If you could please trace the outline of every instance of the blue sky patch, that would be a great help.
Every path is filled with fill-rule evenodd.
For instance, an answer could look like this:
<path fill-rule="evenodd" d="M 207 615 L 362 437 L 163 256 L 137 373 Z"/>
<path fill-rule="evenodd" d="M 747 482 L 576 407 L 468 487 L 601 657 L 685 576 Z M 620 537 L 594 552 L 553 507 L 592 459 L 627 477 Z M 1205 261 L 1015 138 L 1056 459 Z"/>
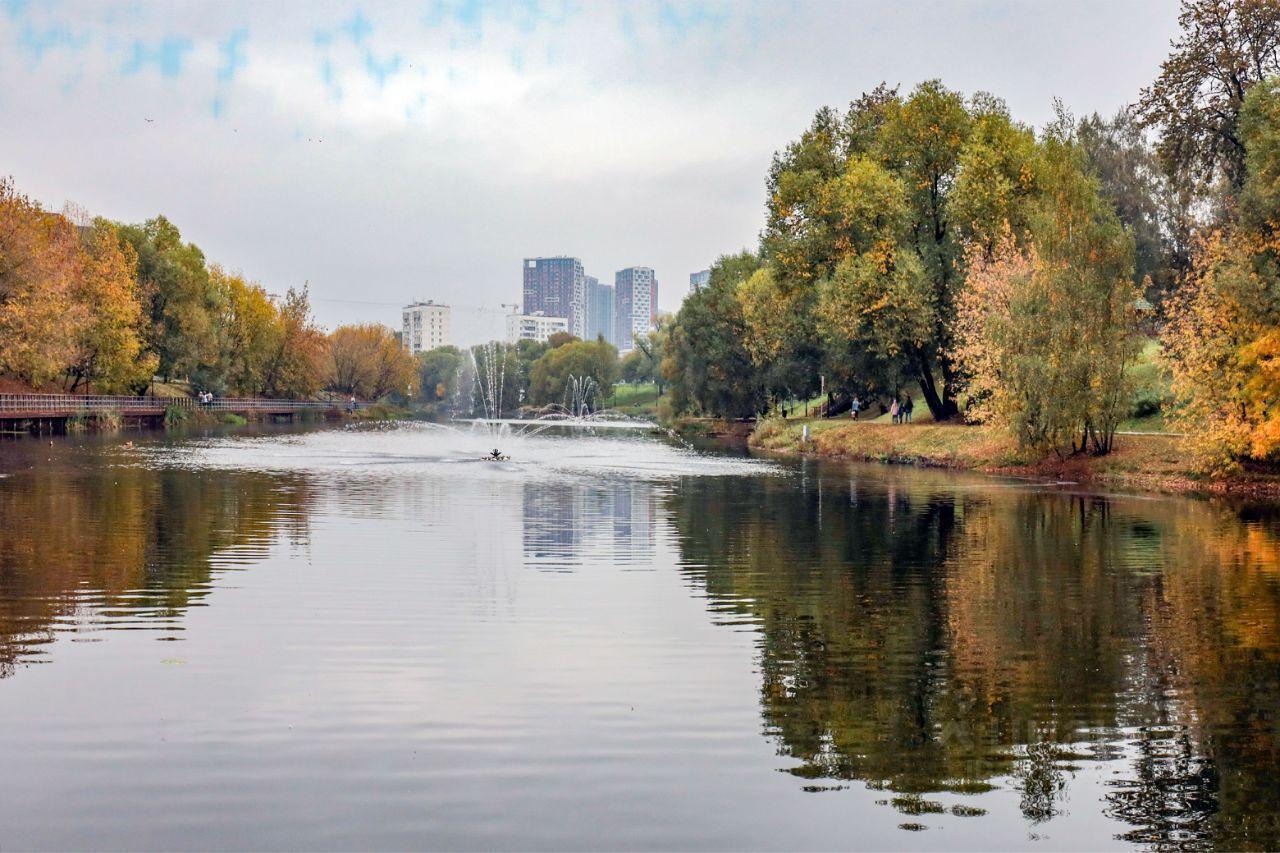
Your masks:
<path fill-rule="evenodd" d="M 223 61 L 217 72 L 217 80 L 224 83 L 232 81 L 240 69 L 247 64 L 244 46 L 248 39 L 248 28 L 241 28 L 230 33 L 220 46 Z"/>
<path fill-rule="evenodd" d="M 181 37 L 166 37 L 153 45 L 146 44 L 140 40 L 134 40 L 131 52 L 122 66 L 121 71 L 127 75 L 136 74 L 146 66 L 154 65 L 163 77 L 174 78 L 181 74 L 185 55 L 193 48 L 192 40 Z"/>

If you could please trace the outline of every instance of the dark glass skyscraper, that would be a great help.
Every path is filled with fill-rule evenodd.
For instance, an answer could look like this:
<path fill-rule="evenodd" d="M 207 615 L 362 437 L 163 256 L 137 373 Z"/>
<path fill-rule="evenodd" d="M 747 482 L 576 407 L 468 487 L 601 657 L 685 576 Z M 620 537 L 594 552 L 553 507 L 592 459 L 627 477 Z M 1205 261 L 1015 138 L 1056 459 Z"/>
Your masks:
<path fill-rule="evenodd" d="M 583 265 L 579 258 L 558 256 L 557 257 L 525 258 L 523 264 L 523 313 L 528 316 L 539 312 L 552 317 L 563 317 L 568 320 L 570 333 L 584 338 L 586 320 L 585 303 L 585 279 Z"/>

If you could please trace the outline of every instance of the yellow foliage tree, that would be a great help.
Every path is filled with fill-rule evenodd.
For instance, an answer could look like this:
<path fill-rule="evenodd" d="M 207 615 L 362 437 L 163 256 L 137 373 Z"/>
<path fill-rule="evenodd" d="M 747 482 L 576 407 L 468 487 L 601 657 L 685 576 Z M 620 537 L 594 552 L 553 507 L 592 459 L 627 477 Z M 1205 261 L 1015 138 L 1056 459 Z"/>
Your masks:
<path fill-rule="evenodd" d="M 73 358 L 76 336 L 85 319 L 83 307 L 75 305 L 72 294 L 82 265 L 80 243 L 74 227 L 63 217 L 45 212 L 32 200 L 18 193 L 10 179 L 0 179 L 0 373 L 8 373 L 27 383 L 38 386 L 50 383 L 62 375 Z"/>
<path fill-rule="evenodd" d="M 100 219 L 86 235 L 80 272 L 72 287 L 76 318 L 73 355 L 67 371 L 72 393 L 84 386 L 100 393 L 124 392 L 146 384 L 153 374 L 157 363 L 156 356 L 143 348 L 144 318 L 135 278 L 136 257 L 130 245 L 121 242 L 114 226 Z"/>
<path fill-rule="evenodd" d="M 1273 461 L 1280 455 L 1280 125 L 1280 80 L 1272 79 L 1254 86 L 1247 95 L 1241 121 L 1241 136 L 1248 152 L 1238 220 L 1206 235 L 1197 250 L 1190 279 L 1173 303 L 1163 341 L 1174 375 L 1174 392 L 1181 406 L 1176 421 L 1187 434 L 1189 446 L 1203 469 L 1223 472 L 1246 460 Z"/>
<path fill-rule="evenodd" d="M 325 385 L 330 390 L 366 399 L 379 399 L 391 393 L 410 395 L 417 381 L 416 363 L 391 330 L 379 324 L 360 324 L 339 327 L 329 336 L 325 369 Z"/>
<path fill-rule="evenodd" d="M 1070 122 L 1062 121 L 1045 138 L 1039 171 L 1044 193 L 1030 214 L 1026 249 L 1020 248 L 1010 228 L 993 248 L 983 239 L 969 243 L 966 280 L 958 301 L 955 329 L 957 359 L 965 374 L 970 398 L 969 417 L 1003 425 L 1027 445 L 1060 453 L 1108 453 L 1128 400 L 1126 368 L 1138 354 L 1132 239 L 1097 192 L 1097 182 L 1083 172 L 1069 133 Z"/>

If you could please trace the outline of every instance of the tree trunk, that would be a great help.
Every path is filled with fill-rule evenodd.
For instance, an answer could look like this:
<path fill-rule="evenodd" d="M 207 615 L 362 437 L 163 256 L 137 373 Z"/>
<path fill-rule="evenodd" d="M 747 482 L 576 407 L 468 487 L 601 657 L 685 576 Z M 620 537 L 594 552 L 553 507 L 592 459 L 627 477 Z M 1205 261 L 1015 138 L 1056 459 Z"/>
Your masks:
<path fill-rule="evenodd" d="M 958 416 L 959 412 L 955 399 L 946 392 L 945 386 L 940 394 L 933 372 L 929 358 L 921 356 L 917 361 L 917 371 L 919 384 L 926 403 L 934 420 L 938 422 L 949 420 Z"/>

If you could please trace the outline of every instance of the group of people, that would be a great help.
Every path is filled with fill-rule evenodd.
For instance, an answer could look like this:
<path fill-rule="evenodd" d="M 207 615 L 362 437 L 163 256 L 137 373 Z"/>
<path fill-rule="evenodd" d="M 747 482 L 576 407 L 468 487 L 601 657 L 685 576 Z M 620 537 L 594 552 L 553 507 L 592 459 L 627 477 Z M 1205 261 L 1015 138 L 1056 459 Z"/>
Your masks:
<path fill-rule="evenodd" d="M 911 423 L 914 405 L 912 397 L 908 394 L 905 399 L 900 401 L 896 396 L 888 409 L 893 423 Z M 855 420 L 859 420 L 859 414 L 863 407 L 862 401 L 855 395 L 851 400 L 850 417 Z"/>
<path fill-rule="evenodd" d="M 198 394 L 198 398 L 200 405 L 205 406 L 210 405 L 214 399 L 214 393 L 205 391 Z"/>
<path fill-rule="evenodd" d="M 908 423 L 912 421 L 913 402 L 912 397 L 908 395 L 905 400 L 900 402 L 896 397 L 890 407 L 890 413 L 893 423 Z"/>

